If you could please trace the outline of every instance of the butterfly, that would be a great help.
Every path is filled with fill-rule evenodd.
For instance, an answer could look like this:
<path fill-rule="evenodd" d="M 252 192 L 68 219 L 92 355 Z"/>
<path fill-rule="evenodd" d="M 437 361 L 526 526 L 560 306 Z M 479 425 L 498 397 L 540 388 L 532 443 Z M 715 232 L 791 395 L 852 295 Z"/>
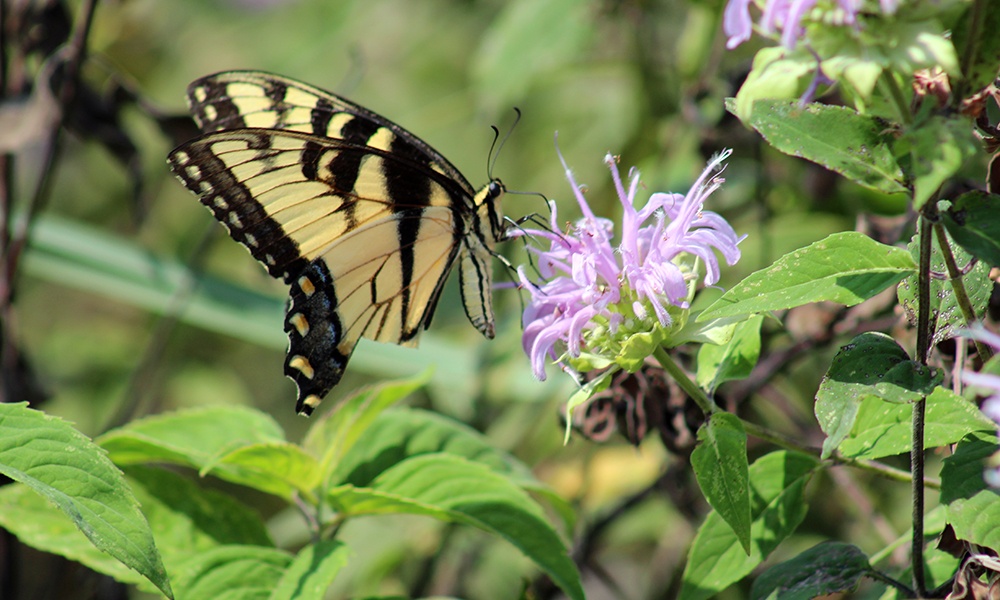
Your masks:
<path fill-rule="evenodd" d="M 470 322 L 490 340 L 496 335 L 491 294 L 491 261 L 496 244 L 507 236 L 499 203 L 506 189 L 496 178 L 477 191 L 448 160 L 424 141 L 384 117 L 330 92 L 284 77 L 256 71 L 230 71 L 207 76 L 191 83 L 187 91 L 189 106 L 203 135 L 175 148 L 167 159 L 173 172 L 272 276 L 289 283 L 290 296 L 283 326 L 290 340 L 284 370 L 298 387 L 296 411 L 309 416 L 340 379 L 359 338 L 416 347 L 420 333 L 429 326 L 449 272 L 458 264 L 463 305 Z"/>

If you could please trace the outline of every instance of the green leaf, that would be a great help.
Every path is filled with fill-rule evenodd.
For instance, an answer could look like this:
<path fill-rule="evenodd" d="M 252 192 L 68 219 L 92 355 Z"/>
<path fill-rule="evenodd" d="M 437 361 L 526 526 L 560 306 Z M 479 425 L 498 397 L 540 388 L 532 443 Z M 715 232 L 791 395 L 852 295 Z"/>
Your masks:
<path fill-rule="evenodd" d="M 324 415 L 311 426 L 303 442 L 303 447 L 314 455 L 321 457 L 320 466 L 324 481 L 331 482 L 331 473 L 342 459 L 365 434 L 371 425 L 383 411 L 424 386 L 430 377 L 430 372 L 426 372 L 415 378 L 363 388 L 339 403 L 335 410 Z"/>
<path fill-rule="evenodd" d="M 699 386 L 711 393 L 723 382 L 742 379 L 749 376 L 759 357 L 761 348 L 760 329 L 763 320 L 763 316 L 755 316 L 734 326 L 732 337 L 727 343 L 719 345 L 704 344 L 699 347 L 697 358 L 697 371 L 696 380 Z"/>
<path fill-rule="evenodd" d="M 98 441 L 118 464 L 162 462 L 189 466 L 198 470 L 202 475 L 211 474 L 225 480 L 289 498 L 297 491 L 308 495 L 318 480 L 319 474 L 315 459 L 293 445 L 285 442 L 283 432 L 270 416 L 258 411 L 241 407 L 220 406 L 193 409 L 158 415 L 136 421 L 101 436 Z"/>
<path fill-rule="evenodd" d="M 911 445 L 912 404 L 892 404 L 876 397 L 869 397 L 861 402 L 855 425 L 849 437 L 840 444 L 840 451 L 845 457 L 875 459 L 909 452 Z M 955 444 L 971 431 L 994 430 L 997 426 L 971 402 L 941 387 L 937 387 L 926 399 L 925 430 L 925 448 L 932 448 Z"/>
<path fill-rule="evenodd" d="M 947 505 L 947 519 L 954 529 L 956 538 L 990 548 L 1000 548 L 1000 494 L 994 489 L 988 487 L 982 477 L 986 460 L 996 454 L 998 447 L 996 433 L 973 432 L 961 441 L 952 455 L 944 459 L 942 470 L 941 502 Z"/>
<path fill-rule="evenodd" d="M 216 461 L 202 469 L 202 474 L 219 473 L 219 476 L 229 481 L 275 495 L 291 501 L 296 494 L 309 498 L 320 481 L 320 471 L 318 461 L 299 447 L 288 442 L 269 442 L 244 446 L 222 456 Z"/>
<path fill-rule="evenodd" d="M 175 568 L 173 579 L 179 598 L 225 600 L 268 600 L 293 560 L 291 554 L 277 549 L 245 545 L 219 546 L 218 547 L 194 554 Z"/>
<path fill-rule="evenodd" d="M 726 106 L 727 110 L 738 117 L 747 127 L 752 127 L 754 107 L 759 100 L 787 100 L 799 98 L 812 80 L 816 69 L 816 60 L 810 53 L 803 51 L 794 51 L 790 53 L 782 47 L 760 49 L 754 57 L 752 68 L 734 99 L 727 99 Z"/>
<path fill-rule="evenodd" d="M 575 511 L 565 500 L 535 478 L 530 469 L 511 455 L 492 446 L 484 436 L 470 427 L 436 413 L 417 409 L 394 408 L 379 414 L 364 435 L 341 459 L 328 477 L 330 485 L 347 483 L 359 487 L 366 486 L 380 474 L 396 464 L 414 456 L 433 453 L 445 453 L 462 457 L 486 466 L 520 486 L 544 497 L 557 510 L 571 530 L 575 517 Z"/>
<path fill-rule="evenodd" d="M 165 557 L 176 558 L 178 554 L 186 558 L 192 551 L 208 549 L 219 545 L 240 544 L 267 546 L 274 545 L 259 514 L 230 495 L 208 489 L 177 473 L 161 468 L 135 465 L 126 468 L 126 473 Z"/>
<path fill-rule="evenodd" d="M 754 101 L 748 124 L 760 133 L 771 146 L 786 154 L 805 159 L 821 165 L 860 185 L 886 193 L 903 193 L 908 190 L 904 185 L 903 173 L 894 156 L 892 146 L 894 139 L 887 122 L 874 117 L 861 115 L 850 108 L 813 103 L 803 106 L 796 100 L 762 100 Z"/>
<path fill-rule="evenodd" d="M 930 313 L 933 327 L 932 346 L 956 336 L 956 330 L 973 325 L 966 320 L 958 303 L 952 284 L 947 278 L 930 278 L 930 305 L 927 309 Z M 990 266 L 981 261 L 961 276 L 966 293 L 978 319 L 984 314 L 993 288 L 993 283 L 989 276 Z M 918 292 L 918 280 L 915 273 L 906 277 L 897 289 L 897 296 L 911 324 L 917 323 Z M 948 274 L 947 267 L 936 238 L 931 245 L 931 270 L 937 273 Z M 963 269 L 972 263 L 972 256 L 952 242 L 949 235 L 948 241 L 958 268 Z M 915 261 L 919 256 L 919 234 L 915 234 L 907 247 Z"/>
<path fill-rule="evenodd" d="M 587 382 L 572 394 L 568 400 L 566 406 L 566 423 L 563 443 L 565 444 L 569 441 L 572 429 L 572 413 L 576 408 L 585 403 L 595 394 L 607 390 L 612 381 L 612 376 L 619 372 L 619 368 L 611 368 L 606 370 L 595 378 Z"/>
<path fill-rule="evenodd" d="M 803 249 L 796 250 L 780 258 L 771 266 L 752 274 L 728 291 L 699 316 L 699 320 L 753 314 L 796 307 L 813 302 L 830 301 L 852 306 L 872 297 L 915 271 L 916 264 L 905 250 L 881 244 L 862 234 L 854 232 L 845 232 L 832 235 Z"/>
<path fill-rule="evenodd" d="M 166 413 L 134 421 L 125 426 L 108 432 L 96 440 L 117 464 L 133 464 L 153 462 L 164 462 L 189 466 L 200 469 L 210 465 L 224 455 L 241 447 L 257 443 L 284 442 L 284 433 L 271 417 L 259 411 L 237 406 L 214 406 Z"/>
<path fill-rule="evenodd" d="M 172 597 L 171 588 L 149 527 L 121 473 L 98 446 L 64 421 L 27 407 L 26 403 L 0 404 L 0 473 L 29 487 L 63 511 L 94 545 L 145 577 L 168 596 Z"/>
<path fill-rule="evenodd" d="M 641 369 L 647 359 L 652 355 L 656 348 L 660 347 L 668 336 L 668 331 L 657 324 L 652 330 L 632 334 L 628 336 L 614 360 L 615 364 L 629 372 L 634 373 Z M 578 370 L 582 373 L 588 371 Z"/>
<path fill-rule="evenodd" d="M 822 458 L 828 458 L 850 434 L 854 427 L 862 401 L 869 397 L 875 397 L 888 402 L 907 403 L 915 401 L 932 391 L 942 378 L 940 372 L 910 360 L 905 351 L 888 335 L 869 331 L 858 336 L 838 351 L 816 395 L 815 415 L 827 438 L 823 443 Z"/>
<path fill-rule="evenodd" d="M 842 81 L 847 84 L 866 102 L 870 102 L 876 85 L 884 70 L 884 61 L 879 57 L 872 57 L 865 47 L 865 55 L 857 56 L 836 55 L 823 60 L 822 70 L 824 74 L 834 81 Z"/>
<path fill-rule="evenodd" d="M 444 454 L 423 454 L 400 462 L 377 477 L 368 489 L 347 485 L 332 489 L 327 497 L 342 518 L 376 514 L 413 514 L 427 516 L 444 521 L 471 525 L 506 539 L 537 564 L 571 599 L 582 600 L 584 596 L 579 574 L 555 530 L 548 524 L 539 505 L 516 485 L 487 467 L 456 456 Z"/>
<path fill-rule="evenodd" d="M 889 66 L 893 70 L 910 74 L 922 69 L 932 69 L 939 68 L 952 77 L 959 76 L 959 65 L 950 33 L 945 31 L 941 23 L 935 19 L 931 19 L 914 17 L 914 20 L 894 19 L 882 19 L 883 29 L 878 33 L 885 33 L 887 38 L 891 35 L 891 41 L 883 45 L 891 62 Z"/>
<path fill-rule="evenodd" d="M 1000 493 L 993 489 L 988 489 L 978 492 L 969 498 L 956 500 L 949 505 L 948 514 L 949 522 L 954 527 L 956 538 L 988 548 L 995 548 L 1000 547 Z"/>
<path fill-rule="evenodd" d="M 25 485 L 15 483 L 0 487 L 0 527 L 17 536 L 22 543 L 33 548 L 64 557 L 84 565 L 93 570 L 107 575 L 120 582 L 134 584 L 151 593 L 157 589 L 150 581 L 109 554 L 98 549 L 76 526 L 68 515 L 52 504 L 40 500 L 37 493 Z"/>
<path fill-rule="evenodd" d="M 701 323 L 697 319 L 702 311 L 692 310 L 689 317 L 680 329 L 670 334 L 668 339 L 663 341 L 665 346 L 671 348 L 690 343 L 713 345 L 725 345 L 732 339 L 736 326 L 746 320 L 738 317 L 734 318 L 714 319 Z"/>
<path fill-rule="evenodd" d="M 270 594 L 269 600 L 323 600 L 326 596 L 326 591 L 349 558 L 349 549 L 343 544 L 335 539 L 308 545 L 301 549 L 283 575 L 277 586 Z"/>
<path fill-rule="evenodd" d="M 512 481 L 538 483 L 529 469 L 510 455 L 491 446 L 483 436 L 471 428 L 438 414 L 416 409 L 397 408 L 381 413 L 368 429 L 366 434 L 336 465 L 331 481 L 338 484 L 346 483 L 359 487 L 367 486 L 384 471 L 409 458 L 425 454 L 444 453 L 462 457 L 485 466 Z"/>
<path fill-rule="evenodd" d="M 966 161 L 977 154 L 978 146 L 973 134 L 973 129 L 968 120 L 960 116 L 950 118 L 935 116 L 904 131 L 902 136 L 896 143 L 897 150 L 905 148 L 909 150 L 911 161 L 910 167 L 913 183 L 913 208 L 919 211 L 924 204 L 937 193 L 938 189 L 958 172 Z"/>
<path fill-rule="evenodd" d="M 854 590 L 864 576 L 873 571 L 865 554 L 854 545 L 831 541 L 821 543 L 800 554 L 791 560 L 775 565 L 760 575 L 753 584 L 751 595 L 752 600 L 810 600 L 817 597 L 837 592 Z"/>
<path fill-rule="evenodd" d="M 720 412 L 714 414 L 698 431 L 699 444 L 692 453 L 691 462 L 698 482 L 708 502 L 732 529 L 747 555 L 750 555 L 751 518 L 746 444 L 747 437 L 739 418 L 729 413 Z"/>
<path fill-rule="evenodd" d="M 751 531 L 751 554 L 747 556 L 732 530 L 716 511 L 711 512 L 699 529 L 690 549 L 683 576 L 679 600 L 700 600 L 714 597 L 725 588 L 746 576 L 770 554 L 781 542 L 795 531 L 807 512 L 807 505 L 803 496 L 804 487 L 820 463 L 813 457 L 796 452 L 776 451 L 760 458 L 748 469 L 751 492 L 751 513 L 753 520 Z"/>
<path fill-rule="evenodd" d="M 983 476 L 985 463 L 998 449 L 998 442 L 995 434 L 983 431 L 976 431 L 967 434 L 959 443 L 952 454 L 944 459 L 941 474 L 942 481 L 941 492 L 941 503 L 949 505 L 958 500 L 970 498 L 977 493 L 988 488 Z"/>
<path fill-rule="evenodd" d="M 976 190 L 960 195 L 943 214 L 943 222 L 952 239 L 970 254 L 994 267 L 1000 266 L 1000 196 Z"/>

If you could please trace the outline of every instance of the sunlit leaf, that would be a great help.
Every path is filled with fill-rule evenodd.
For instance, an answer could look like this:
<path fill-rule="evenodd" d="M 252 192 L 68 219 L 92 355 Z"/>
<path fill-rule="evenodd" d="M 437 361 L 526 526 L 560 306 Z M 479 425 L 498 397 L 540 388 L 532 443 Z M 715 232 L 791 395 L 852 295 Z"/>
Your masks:
<path fill-rule="evenodd" d="M 518 548 L 548 574 L 571 599 L 582 600 L 584 596 L 579 574 L 558 535 L 546 520 L 540 506 L 515 484 L 485 466 L 449 454 L 424 454 L 400 462 L 377 477 L 369 487 L 341 486 L 330 491 L 328 498 L 343 518 L 375 514 L 414 514 L 473 526 L 502 537 Z"/>
<path fill-rule="evenodd" d="M 746 554 L 731 527 L 715 512 L 710 513 L 698 531 L 690 550 L 683 575 L 679 600 L 700 600 L 716 597 L 719 592 L 746 576 L 769 555 L 779 543 L 793 533 L 805 516 L 807 508 L 803 495 L 804 488 L 819 463 L 815 458 L 795 452 L 777 451 L 758 459 L 749 469 L 752 525 L 751 532 L 751 555 Z"/>
<path fill-rule="evenodd" d="M 862 234 L 854 232 L 845 232 L 832 235 L 805 248 L 797 250 L 780 258 L 772 265 L 749 276 L 728 291 L 697 318 L 702 321 L 714 318 L 751 314 L 791 308 L 814 302 L 830 301 L 852 306 L 870 298 L 914 272 L 916 266 L 906 250 L 881 244 Z"/>
<path fill-rule="evenodd" d="M 122 474 L 108 458 L 103 450 L 64 421 L 29 408 L 25 403 L 0 403 L 0 473 L 27 486 L 64 512 L 74 524 L 94 545 L 144 576 L 166 594 L 172 596 L 170 585 L 148 524 Z M 19 523 L 11 522 L 4 525 L 16 533 Z"/>

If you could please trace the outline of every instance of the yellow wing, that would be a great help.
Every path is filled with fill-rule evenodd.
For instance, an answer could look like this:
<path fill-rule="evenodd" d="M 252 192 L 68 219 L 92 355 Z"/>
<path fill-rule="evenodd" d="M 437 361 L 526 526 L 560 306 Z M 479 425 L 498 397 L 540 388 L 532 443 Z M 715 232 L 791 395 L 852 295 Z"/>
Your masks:
<path fill-rule="evenodd" d="M 470 261 L 466 243 L 468 220 L 462 208 L 467 200 L 460 189 L 439 173 L 420 168 L 387 152 L 289 131 L 248 129 L 209 134 L 179 147 L 170 157 L 172 169 L 242 244 L 276 276 L 284 278 L 292 287 L 285 328 L 291 338 L 285 372 L 299 385 L 298 411 L 309 413 L 339 380 L 358 339 L 363 338 L 414 346 L 420 332 L 429 324 L 446 277 L 461 251 L 464 264 Z M 489 294 L 488 276 L 477 281 Z"/>
<path fill-rule="evenodd" d="M 476 193 L 450 162 L 417 137 L 371 111 L 317 88 L 279 76 L 255 72 L 227 72 L 198 79 L 187 91 L 193 114 L 206 134 L 175 149 L 168 159 L 173 171 L 271 274 L 291 284 L 291 298 L 284 326 L 290 341 L 284 372 L 298 384 L 297 412 L 309 414 L 340 379 L 359 338 L 412 346 L 430 322 L 446 278 L 456 261 L 460 262 L 462 297 L 469 320 L 490 339 L 494 334 L 489 263 L 496 243 L 505 235 L 498 204 L 504 188 L 496 179 Z"/>

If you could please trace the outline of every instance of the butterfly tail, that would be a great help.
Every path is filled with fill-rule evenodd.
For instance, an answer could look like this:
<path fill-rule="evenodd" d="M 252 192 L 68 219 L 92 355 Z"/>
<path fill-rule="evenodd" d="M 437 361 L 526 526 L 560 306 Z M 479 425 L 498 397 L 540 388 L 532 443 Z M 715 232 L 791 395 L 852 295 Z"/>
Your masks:
<path fill-rule="evenodd" d="M 308 416 L 318 406 L 322 399 L 340 380 L 357 340 L 348 339 L 339 314 L 338 303 L 331 274 L 322 260 L 309 263 L 298 276 L 292 279 L 290 299 L 286 315 L 284 328 L 289 338 L 289 347 L 285 363 L 285 374 L 295 382 L 298 388 L 296 412 Z"/>

